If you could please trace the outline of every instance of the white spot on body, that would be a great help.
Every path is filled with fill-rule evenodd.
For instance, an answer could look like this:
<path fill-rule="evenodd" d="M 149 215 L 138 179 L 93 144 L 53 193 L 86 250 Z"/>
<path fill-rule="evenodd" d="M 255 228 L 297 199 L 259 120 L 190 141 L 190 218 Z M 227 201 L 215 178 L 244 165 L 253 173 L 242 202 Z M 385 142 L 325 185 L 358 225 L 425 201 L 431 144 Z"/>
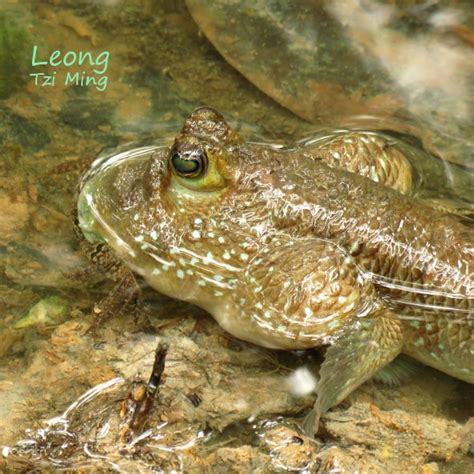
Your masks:
<path fill-rule="evenodd" d="M 374 165 L 373 167 L 372 165 L 370 173 L 370 177 L 373 181 L 378 182 L 379 182 L 379 178 L 377 172 Z"/>
<path fill-rule="evenodd" d="M 421 337 L 416 340 L 418 341 L 415 341 L 414 345 L 417 347 L 423 346 L 424 344 L 424 339 Z"/>
<path fill-rule="evenodd" d="M 327 325 L 329 329 L 334 329 L 338 327 L 340 325 L 339 321 L 335 320 L 333 321 L 332 321 Z"/>

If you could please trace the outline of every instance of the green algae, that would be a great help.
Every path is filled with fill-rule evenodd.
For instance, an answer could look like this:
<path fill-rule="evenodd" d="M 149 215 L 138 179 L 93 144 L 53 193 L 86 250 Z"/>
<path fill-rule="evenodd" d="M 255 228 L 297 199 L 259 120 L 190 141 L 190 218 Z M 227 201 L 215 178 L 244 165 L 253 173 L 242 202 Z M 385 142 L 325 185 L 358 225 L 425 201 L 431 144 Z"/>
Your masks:
<path fill-rule="evenodd" d="M 28 36 L 26 31 L 21 25 L 14 11 L 8 10 L 0 11 L 0 99 L 6 99 L 22 85 L 26 82 L 28 65 L 27 52 Z"/>
<path fill-rule="evenodd" d="M 56 325 L 64 320 L 68 311 L 68 303 L 63 298 L 56 296 L 50 296 L 41 300 L 32 307 L 26 315 L 16 322 L 14 326 L 17 329 L 21 329 L 30 327 L 52 325 Z"/>

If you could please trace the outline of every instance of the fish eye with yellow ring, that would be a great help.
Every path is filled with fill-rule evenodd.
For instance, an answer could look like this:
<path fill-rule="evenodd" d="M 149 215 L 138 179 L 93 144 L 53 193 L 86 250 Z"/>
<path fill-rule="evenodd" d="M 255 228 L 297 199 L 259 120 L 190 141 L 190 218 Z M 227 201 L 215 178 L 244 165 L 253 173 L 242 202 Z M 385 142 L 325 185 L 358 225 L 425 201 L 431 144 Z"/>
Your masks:
<path fill-rule="evenodd" d="M 220 190 L 226 186 L 226 181 L 219 171 L 216 157 L 211 152 L 207 152 L 199 147 L 188 148 L 181 151 L 176 146 L 171 149 L 169 157 L 169 161 L 171 169 L 179 184 L 193 191 L 202 191 L 207 192 Z"/>
<path fill-rule="evenodd" d="M 171 163 L 174 170 L 177 175 L 183 178 L 197 178 L 205 173 L 207 166 L 207 162 L 208 162 L 206 153 L 199 150 L 194 150 L 183 153 L 180 153 L 176 150 L 171 150 Z"/>

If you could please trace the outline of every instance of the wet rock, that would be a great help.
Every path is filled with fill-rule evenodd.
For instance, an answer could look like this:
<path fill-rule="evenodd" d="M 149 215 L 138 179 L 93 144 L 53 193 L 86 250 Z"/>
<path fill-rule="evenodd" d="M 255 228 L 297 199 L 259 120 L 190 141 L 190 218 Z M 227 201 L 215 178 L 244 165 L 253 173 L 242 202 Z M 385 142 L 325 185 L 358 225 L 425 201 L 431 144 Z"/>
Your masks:
<path fill-rule="evenodd" d="M 44 429 L 29 432 L 29 444 L 13 446 L 8 462 L 34 458 L 34 467 L 41 461 L 46 468 L 51 458 L 61 462 L 63 467 L 98 466 L 95 461 L 112 462 L 126 472 L 139 468 L 152 473 L 151 465 L 167 471 L 173 469 L 206 472 L 353 472 L 385 473 L 390 472 L 437 473 L 438 464 L 455 460 L 468 450 L 469 441 L 466 437 L 466 427 L 442 417 L 406 409 L 381 410 L 368 402 L 354 401 L 348 408 L 336 407 L 324 417 L 318 439 L 307 438 L 289 416 L 310 407 L 313 402 L 311 397 L 296 400 L 290 396 L 284 383 L 289 371 L 274 359 L 271 352 L 226 338 L 222 330 L 200 311 L 184 304 L 161 304 L 150 323 L 155 323 L 159 335 L 133 330 L 133 317 L 120 317 L 93 337 L 84 335 L 91 318 L 71 320 L 57 327 L 32 355 L 30 364 L 17 376 L 16 386 L 28 388 L 16 413 L 4 419 L 5 428 L 18 418 L 42 417 Z M 169 345 L 164 372 L 152 410 L 147 417 L 142 438 L 138 435 L 128 443 L 121 442 L 121 407 L 136 379 L 148 380 L 158 342 Z M 52 422 L 45 420 L 57 415 L 71 403 L 64 416 Z M 86 453 L 85 446 L 94 448 L 93 459 Z M 285 415 L 275 420 L 275 413 Z M 6 388 L 0 385 L 0 396 Z"/>
<path fill-rule="evenodd" d="M 22 334 L 18 331 L 12 328 L 4 328 L 1 330 L 0 345 L 0 357 L 6 356 L 10 351 L 14 345 L 22 339 Z"/>
<path fill-rule="evenodd" d="M 32 219 L 32 224 L 35 229 L 40 233 L 53 232 L 51 231 L 57 230 L 60 226 L 64 226 L 66 220 L 66 224 L 70 225 L 68 217 L 61 213 L 50 208 L 40 207 L 33 213 Z"/>
<path fill-rule="evenodd" d="M 26 429 L 27 423 L 21 411 L 18 407 L 27 392 L 27 386 L 20 384 L 9 384 L 9 386 L 1 390 L 1 397 L 2 403 L 0 403 L 0 435 L 1 443 L 5 444 L 10 442 L 14 442 L 13 431 L 11 428 L 12 425 L 18 427 L 23 425 Z M 0 470 L 6 472 L 2 467 L 0 459 Z"/>
<path fill-rule="evenodd" d="M 1 107 L 0 110 L 0 145 L 8 141 L 10 142 L 17 143 L 26 148 L 33 151 L 37 151 L 41 149 L 50 142 L 50 138 L 46 131 L 40 126 L 32 121 L 17 114 L 7 108 Z"/>
<path fill-rule="evenodd" d="M 221 448 L 207 458 L 206 462 L 212 470 L 212 472 L 219 473 L 233 473 L 244 474 L 249 472 L 258 473 L 263 473 L 272 472 L 272 460 L 270 456 L 263 454 L 256 448 L 249 446 L 243 446 L 236 448 Z"/>
<path fill-rule="evenodd" d="M 147 67 L 134 74 L 129 76 L 129 81 L 132 86 L 146 88 L 151 91 L 151 102 L 155 113 L 162 115 L 168 113 L 176 114 L 180 118 L 188 113 L 189 110 L 197 106 L 196 102 L 191 102 L 180 94 L 175 82 L 162 71 L 157 70 L 151 67 Z"/>
<path fill-rule="evenodd" d="M 420 474 L 438 474 L 440 471 L 439 466 L 435 463 L 429 463 L 422 465 L 420 469 Z"/>
<path fill-rule="evenodd" d="M 113 112 L 114 114 L 114 105 L 107 102 L 100 102 L 95 99 L 84 97 L 77 97 L 69 100 L 64 104 L 60 112 L 60 118 L 63 122 L 72 127 L 81 130 L 89 131 L 98 129 L 99 126 L 108 125 L 111 123 Z"/>
<path fill-rule="evenodd" d="M 21 194 L 18 194 L 14 197 L 6 193 L 0 192 L 0 244 L 5 245 L 14 240 L 18 240 L 21 236 L 25 227 L 27 224 L 29 219 L 30 211 L 27 197 Z"/>
<path fill-rule="evenodd" d="M 324 423 L 324 431 L 330 439 L 337 440 L 337 444 L 345 448 L 344 456 L 340 463 L 344 464 L 346 458 L 352 458 L 354 464 L 352 469 L 365 470 L 367 462 L 378 472 L 414 472 L 415 468 L 420 470 L 424 464 L 432 460 L 449 462 L 467 451 L 461 443 L 463 428 L 459 423 L 435 416 L 423 413 L 412 414 L 402 410 L 381 411 L 373 404 L 355 402 L 346 410 L 337 409 L 327 414 Z M 359 462 L 362 446 L 365 453 L 363 463 Z"/>
<path fill-rule="evenodd" d="M 152 133 L 156 136 L 162 136 L 168 134 L 189 112 L 200 104 L 185 97 L 179 90 L 176 83 L 164 71 L 148 66 L 138 71 L 128 75 L 125 80 L 130 87 L 130 91 L 122 96 L 115 117 L 117 128 L 122 130 L 147 132 Z"/>
<path fill-rule="evenodd" d="M 274 467 L 278 470 L 293 471 L 312 470 L 317 466 L 318 462 L 316 456 L 318 446 L 315 440 L 304 435 L 301 432 L 284 425 L 272 422 L 268 422 L 264 424 L 264 429 L 259 433 L 264 447 L 272 457 Z"/>
<path fill-rule="evenodd" d="M 335 446 L 331 446 L 318 453 L 318 462 L 316 472 L 321 474 L 332 473 L 370 472 L 372 474 L 384 474 L 390 471 L 383 470 L 381 466 L 376 466 L 371 462 L 365 459 L 364 456 L 363 450 L 360 450 L 357 456 L 345 450 Z"/>
<path fill-rule="evenodd" d="M 12 281 L 20 285 L 68 288 L 80 286 L 84 286 L 84 280 L 75 277 L 74 272 L 80 272 L 86 262 L 84 258 L 73 251 L 69 242 L 54 241 L 47 236 L 37 242 L 31 244 L 22 241 L 12 242 L 7 246 L 4 254 L 0 253 L 0 264 L 4 267 L 5 275 Z"/>
<path fill-rule="evenodd" d="M 181 360 L 187 363 L 168 363 L 165 373 L 165 384 L 161 393 L 163 402 L 170 405 L 161 415 L 163 420 L 198 422 L 221 432 L 228 426 L 240 421 L 279 412 L 296 413 L 313 402 L 311 398 L 295 400 L 289 396 L 284 380 L 285 375 L 277 370 L 275 363 L 270 360 L 266 351 L 254 348 L 232 351 L 222 345 L 219 335 L 223 332 L 216 326 L 212 326 L 213 334 L 199 334 L 194 340 L 181 334 L 174 334 L 164 339 L 169 347 L 167 360 L 172 361 Z M 127 358 L 140 363 L 126 363 L 118 353 L 114 367 L 128 378 L 147 367 L 151 367 L 157 342 L 157 338 L 143 335 L 133 337 L 126 341 L 119 354 L 127 354 Z M 188 394 L 196 394 L 201 402 L 196 406 L 189 399 Z"/>

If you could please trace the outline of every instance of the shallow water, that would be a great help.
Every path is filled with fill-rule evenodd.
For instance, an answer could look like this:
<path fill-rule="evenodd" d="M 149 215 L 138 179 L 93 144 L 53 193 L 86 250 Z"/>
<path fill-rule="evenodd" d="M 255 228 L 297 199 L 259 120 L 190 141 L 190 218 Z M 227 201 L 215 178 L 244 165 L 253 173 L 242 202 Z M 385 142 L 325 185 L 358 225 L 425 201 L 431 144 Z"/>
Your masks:
<path fill-rule="evenodd" d="M 2 150 L 0 200 L 0 398 L 0 445 L 4 446 L 0 465 L 4 470 L 78 468 L 141 472 L 202 470 L 208 472 L 306 470 L 313 472 L 349 472 L 354 469 L 373 472 L 473 472 L 473 456 L 466 453 L 470 441 L 468 420 L 474 413 L 472 387 L 426 367 L 413 379 L 395 388 L 369 382 L 327 415 L 323 434 L 315 441 L 302 435 L 297 423 L 313 402 L 312 396 L 291 394 L 288 382 L 296 369 L 316 370 L 320 358 L 312 353 L 286 354 L 262 349 L 231 339 L 203 312 L 144 289 L 146 305 L 142 315 L 122 314 L 104 324 L 94 337 L 85 334 L 94 306 L 113 286 L 97 274 L 77 274 L 88 267 L 73 233 L 71 215 L 80 174 L 101 154 L 168 141 L 194 106 L 209 105 L 219 109 L 249 140 L 282 143 L 322 140 L 344 127 L 382 130 L 408 146 L 419 178 L 418 195 L 439 200 L 469 219 L 473 206 L 472 109 L 473 91 L 466 79 L 472 71 L 473 20 L 466 2 L 404 2 L 370 3 L 362 13 L 335 1 L 330 9 L 320 5 L 310 14 L 330 19 L 331 38 L 342 32 L 335 25 L 345 24 L 344 49 L 356 44 L 350 56 L 356 79 L 328 91 L 328 77 L 315 75 L 310 121 L 299 118 L 297 93 L 279 104 L 262 84 L 253 85 L 233 67 L 243 62 L 235 55 L 228 63 L 198 28 L 183 2 L 159 1 L 22 1 L 0 4 L 0 145 Z M 147 380 L 158 340 L 170 345 L 162 384 L 143 434 L 127 440 L 121 438 L 120 406 L 138 372 Z M 41 61 L 55 50 L 111 53 L 105 74 L 108 79 L 106 89 L 64 83 L 67 73 L 85 70 L 75 66 L 30 66 L 35 44 Z M 318 45 L 331 76 L 345 77 L 348 67 L 332 49 Z M 436 55 L 446 55 L 442 76 L 436 82 L 437 69 L 428 74 L 425 52 L 436 46 Z M 57 72 L 54 86 L 35 85 L 31 72 Z M 395 53 L 396 39 L 412 53 L 409 69 Z M 236 11 L 231 31 L 235 38 L 242 29 L 235 3 L 228 2 Z M 261 11 L 280 12 L 277 2 L 261 2 Z M 368 103 L 363 86 L 379 101 Z M 292 75 L 291 89 L 299 91 L 302 87 Z M 290 11 L 292 22 L 302 12 Z M 40 325 L 38 314 L 49 315 Z M 260 54 L 269 57 L 262 42 Z M 274 69 L 272 62 L 258 64 Z M 357 25 L 351 21 L 364 13 Z"/>

